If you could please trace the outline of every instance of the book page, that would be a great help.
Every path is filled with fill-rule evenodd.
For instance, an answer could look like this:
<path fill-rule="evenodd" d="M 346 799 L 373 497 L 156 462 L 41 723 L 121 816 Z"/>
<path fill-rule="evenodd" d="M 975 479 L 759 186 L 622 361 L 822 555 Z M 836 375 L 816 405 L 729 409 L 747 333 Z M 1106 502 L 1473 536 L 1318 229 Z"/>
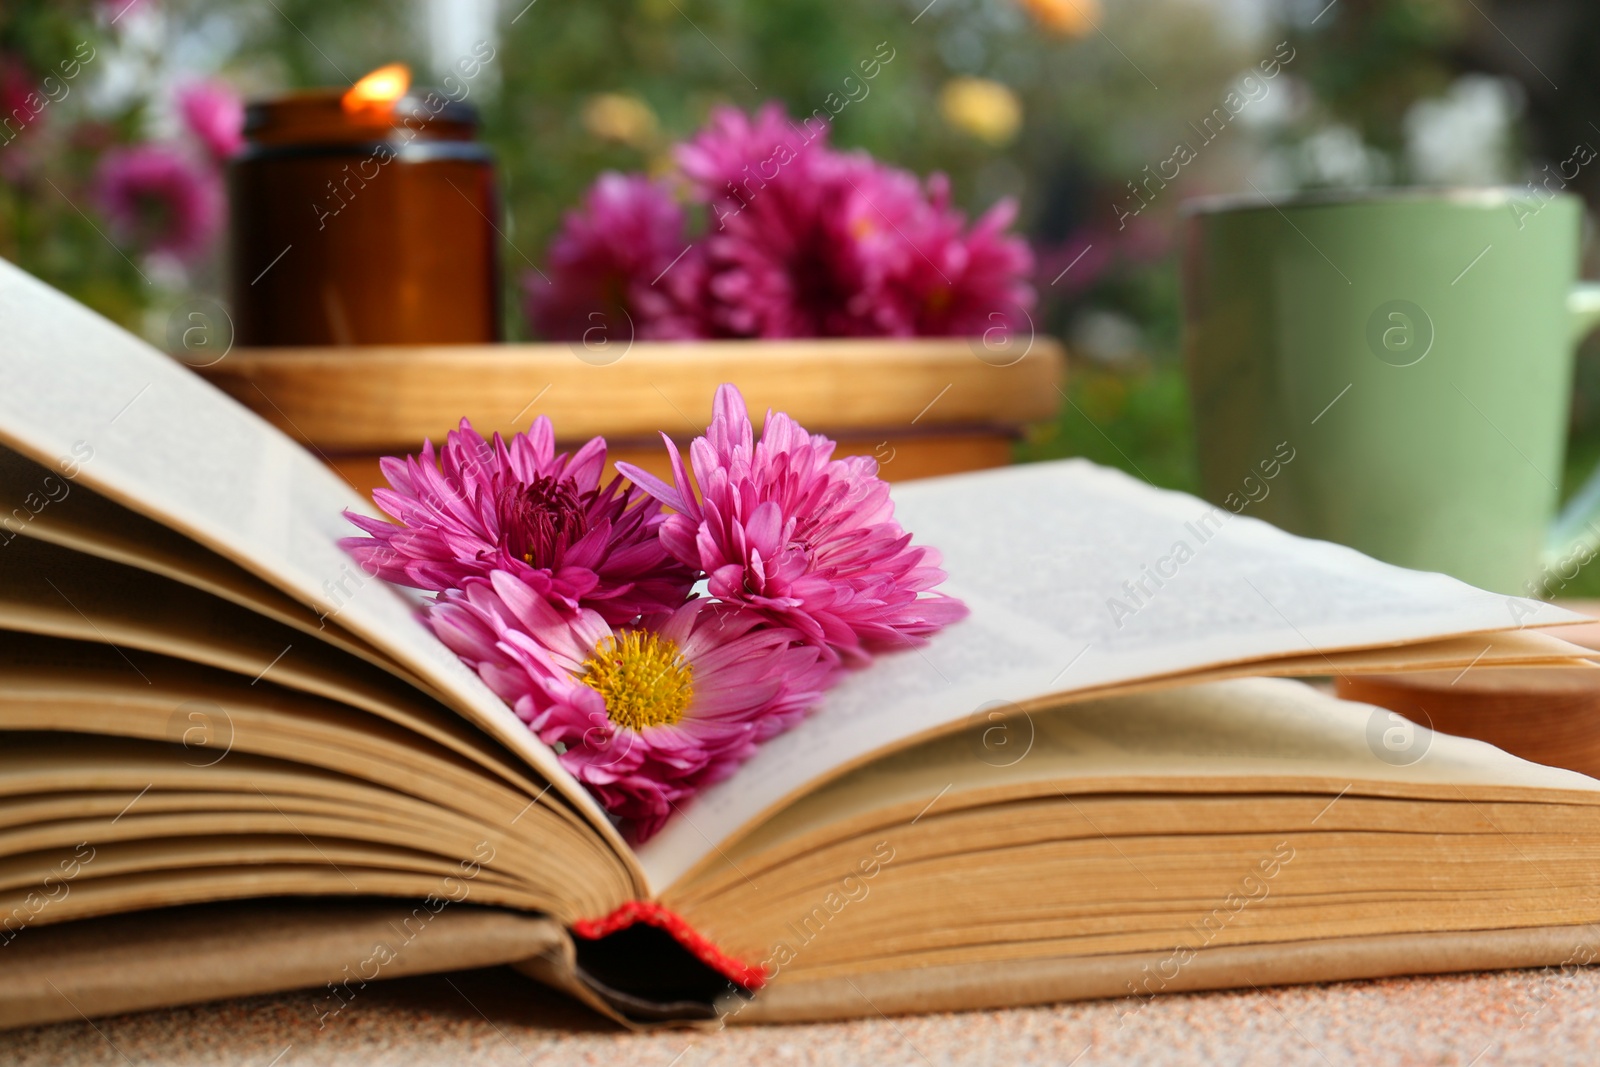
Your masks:
<path fill-rule="evenodd" d="M 294 630 L 195 589 L 143 571 L 75 553 L 41 541 L 22 541 L 0 550 L 0 630 L 110 645 L 113 650 L 138 649 L 239 675 L 252 688 L 266 682 L 332 700 L 397 723 L 476 760 L 485 768 L 537 794 L 544 783 L 533 785 L 523 765 L 454 712 L 377 667 L 355 660 Z"/>
<path fill-rule="evenodd" d="M 246 765 L 233 757 L 243 755 L 275 759 L 291 768 L 315 768 L 413 798 L 471 820 L 526 887 L 565 904 L 567 916 L 605 914 L 638 892 L 625 859 L 589 830 L 581 815 L 566 805 L 539 802 L 548 785 L 440 736 L 432 738 L 402 722 L 278 686 L 268 678 L 253 686 L 215 670 L 137 650 L 10 633 L 0 645 L 0 733 L 25 747 L 38 731 L 78 736 L 64 743 L 87 759 L 106 736 L 162 743 L 173 774 L 196 773 L 206 789 L 237 793 L 242 786 L 229 784 Z M 140 827 L 143 815 L 133 800 L 147 781 L 122 792 L 122 806 L 131 808 L 116 832 Z M 38 857 L 36 847 L 0 833 L 0 857 Z M 80 797 L 107 787 L 86 762 L 73 787 Z M 353 805 L 341 825 L 326 826 L 328 834 L 358 836 L 362 817 Z M 72 832 L 53 820 L 41 820 L 18 831 L 33 836 Z M 77 840 L 105 841 L 113 832 L 87 823 Z M 300 791 L 336 800 L 310 783 Z M 86 813 L 77 809 L 69 818 L 81 821 Z M 240 842 L 241 855 L 249 857 L 248 844 Z"/>
<path fill-rule="evenodd" d="M 325 618 L 244 569 L 186 537 L 65 478 L 59 470 L 44 467 L 0 445 L 0 546 L 19 547 L 27 540 L 42 542 L 160 575 L 237 604 L 253 612 L 291 626 L 323 642 L 372 662 L 416 685 L 425 684 L 364 641 L 344 631 L 335 619 Z"/>
<path fill-rule="evenodd" d="M 966 731 L 923 742 L 854 770 L 780 810 L 773 818 L 726 849 L 735 863 L 822 828 L 831 830 L 873 812 L 910 804 L 913 813 L 937 795 L 939 813 L 1037 791 L 1042 795 L 1095 791 L 1176 793 L 1234 787 L 1287 792 L 1316 791 L 1329 781 L 1334 791 L 1431 796 L 1437 786 L 1459 787 L 1479 796 L 1487 790 L 1532 790 L 1556 800 L 1576 791 L 1600 801 L 1600 782 L 1576 772 L 1529 762 L 1484 742 L 1428 730 L 1371 705 L 1343 700 L 1292 679 L 1249 678 L 1146 693 L 1092 699 L 1034 711 L 1001 727 L 983 722 Z M 1384 731 L 1404 730 L 1406 752 L 1393 760 L 1381 757 Z M 1004 747 L 997 734 L 985 739 L 983 731 L 1003 730 Z"/>
<path fill-rule="evenodd" d="M 356 531 L 341 514 L 347 509 L 375 515 L 369 504 L 302 447 L 180 364 L 13 265 L 0 259 L 0 441 L 75 484 L 81 484 L 184 534 L 257 575 L 377 647 L 439 691 L 460 712 L 534 767 L 622 857 L 632 856 L 598 805 L 502 701 L 419 623 L 413 601 L 360 569 L 336 544 Z M 49 488 L 42 486 L 7 511 L 16 524 L 49 505 Z M 0 528 L 0 541 L 9 542 L 15 531 Z"/>
<path fill-rule="evenodd" d="M 973 614 L 921 647 L 883 656 L 869 669 L 847 677 L 806 721 L 765 745 L 732 777 L 701 795 L 639 852 L 653 885 L 667 885 L 741 829 L 796 794 L 882 750 L 971 716 L 984 716 L 1053 693 L 1069 693 L 1236 662 L 1398 644 L 1452 635 L 1564 622 L 1580 617 L 1549 604 L 1484 592 L 1442 575 L 1410 571 L 1378 562 L 1343 546 L 1303 539 L 1180 493 L 1157 490 L 1118 472 L 1073 459 L 895 486 L 897 517 L 919 542 L 941 549 L 949 579 L 943 590 L 965 599 Z"/>

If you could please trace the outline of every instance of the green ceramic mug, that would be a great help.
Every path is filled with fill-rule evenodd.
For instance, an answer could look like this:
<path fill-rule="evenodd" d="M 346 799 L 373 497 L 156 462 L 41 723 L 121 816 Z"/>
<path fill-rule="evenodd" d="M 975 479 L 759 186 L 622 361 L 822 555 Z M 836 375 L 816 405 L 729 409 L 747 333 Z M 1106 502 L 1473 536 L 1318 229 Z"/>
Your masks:
<path fill-rule="evenodd" d="M 1341 542 L 1392 564 L 1447 573 L 1481 587 L 1517 595 L 1557 591 L 1600 541 L 1600 482 L 1591 482 L 1555 522 L 1567 432 L 1574 346 L 1600 319 L 1600 286 L 1577 281 L 1582 210 L 1578 198 L 1510 189 L 1382 191 L 1278 200 L 1225 198 L 1194 201 L 1185 206 L 1184 260 L 1185 352 L 1203 490 L 1211 501 L 1296 533 Z"/>

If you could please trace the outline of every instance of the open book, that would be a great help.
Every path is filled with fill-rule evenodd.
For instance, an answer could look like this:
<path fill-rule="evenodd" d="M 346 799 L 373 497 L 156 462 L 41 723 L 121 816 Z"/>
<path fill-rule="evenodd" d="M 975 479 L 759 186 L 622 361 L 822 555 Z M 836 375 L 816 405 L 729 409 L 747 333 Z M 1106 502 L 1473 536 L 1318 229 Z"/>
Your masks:
<path fill-rule="evenodd" d="M 1387 566 L 1077 461 L 902 484 L 894 493 L 903 524 L 944 553 L 951 591 L 972 606 L 972 618 L 846 679 L 810 716 L 632 850 L 554 755 L 416 619 L 416 600 L 365 575 L 336 545 L 360 500 L 316 459 L 181 366 L 9 265 L 0 262 L 0 1026 L 305 986 L 309 1011 L 333 1019 L 368 981 L 422 971 L 511 962 L 622 1020 L 777 1020 L 996 1005 L 1238 984 L 1569 961 L 1600 914 L 1600 783 L 1424 729 L 1278 676 L 1522 664 L 1583 664 L 1582 651 L 1535 627 L 1570 621 L 1566 611 Z"/>

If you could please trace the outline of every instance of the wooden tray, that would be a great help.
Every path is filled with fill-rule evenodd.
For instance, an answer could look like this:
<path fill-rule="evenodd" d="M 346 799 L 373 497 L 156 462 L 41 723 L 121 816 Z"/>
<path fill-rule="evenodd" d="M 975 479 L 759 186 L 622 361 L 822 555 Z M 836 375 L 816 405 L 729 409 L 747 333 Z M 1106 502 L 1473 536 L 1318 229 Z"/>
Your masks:
<path fill-rule="evenodd" d="M 615 359 L 576 344 L 242 349 L 200 372 L 269 421 L 313 449 L 363 493 L 383 482 L 376 463 L 381 456 L 416 451 L 425 438 L 438 442 L 466 415 L 483 434 L 521 431 L 540 413 L 551 417 L 560 440 L 571 445 L 601 433 L 612 444 L 612 456 L 665 472 L 660 430 L 685 443 L 705 428 L 717 384 L 734 381 L 744 393 L 758 426 L 768 406 L 786 411 L 810 429 L 839 439 L 841 454 L 874 454 L 886 479 L 899 480 L 1006 464 L 1021 427 L 1056 416 L 1066 359 L 1058 342 L 1039 337 L 1009 366 L 967 339 L 748 341 L 634 344 Z"/>

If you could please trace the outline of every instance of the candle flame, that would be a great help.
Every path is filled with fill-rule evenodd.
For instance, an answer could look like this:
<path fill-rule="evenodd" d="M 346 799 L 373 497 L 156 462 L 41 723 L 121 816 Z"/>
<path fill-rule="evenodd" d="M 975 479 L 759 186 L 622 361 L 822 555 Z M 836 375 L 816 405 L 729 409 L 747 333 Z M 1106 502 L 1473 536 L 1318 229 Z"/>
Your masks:
<path fill-rule="evenodd" d="M 342 97 L 342 107 L 347 114 L 354 115 L 365 113 L 388 114 L 392 112 L 396 103 L 405 95 L 411 83 L 411 72 L 405 64 L 395 63 L 383 66 L 369 73 L 356 82 Z"/>

